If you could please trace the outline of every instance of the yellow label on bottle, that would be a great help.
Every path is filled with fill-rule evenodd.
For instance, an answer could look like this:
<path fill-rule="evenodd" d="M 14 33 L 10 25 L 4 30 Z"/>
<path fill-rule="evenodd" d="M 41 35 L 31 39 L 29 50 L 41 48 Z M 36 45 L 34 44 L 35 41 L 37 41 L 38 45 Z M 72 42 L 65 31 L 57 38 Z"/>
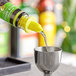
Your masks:
<path fill-rule="evenodd" d="M 54 13 L 52 12 L 47 11 L 42 13 L 41 13 L 39 17 L 39 21 L 43 28 L 44 32 L 46 35 L 47 36 L 47 40 L 48 46 L 54 46 L 56 33 L 56 18 Z M 45 46 L 44 38 L 39 34 L 39 46 Z"/>

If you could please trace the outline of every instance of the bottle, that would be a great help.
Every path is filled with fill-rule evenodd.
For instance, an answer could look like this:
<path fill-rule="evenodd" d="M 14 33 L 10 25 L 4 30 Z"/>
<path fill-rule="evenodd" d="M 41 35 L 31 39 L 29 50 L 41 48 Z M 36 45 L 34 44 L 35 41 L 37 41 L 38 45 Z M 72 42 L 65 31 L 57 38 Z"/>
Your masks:
<path fill-rule="evenodd" d="M 20 30 L 18 28 L 20 28 L 25 29 L 23 30 L 27 33 L 31 31 L 40 32 L 44 30 L 42 29 L 41 25 L 38 24 L 33 16 L 29 16 L 27 13 L 22 11 L 18 8 L 9 2 L 4 2 L 6 3 L 2 2 L 2 3 L 0 1 L 0 4 L 4 3 L 3 5 L 0 5 L 0 18 L 1 18 L 9 23 L 13 25 L 13 26 L 15 26 L 10 29 L 12 29 L 11 32 L 11 48 L 12 52 L 11 50 L 11 55 L 15 57 L 21 57 L 19 56 L 23 54 L 23 57 L 24 56 L 23 52 L 24 53 L 24 51 L 22 52 L 19 51 L 21 50 L 20 46 L 22 46 L 20 44 L 22 37 L 20 34 Z M 17 27 L 18 27 L 17 29 L 15 28 L 14 27 Z M 26 46 L 25 44 L 24 46 Z M 21 54 L 19 54 L 20 52 Z"/>
<path fill-rule="evenodd" d="M 26 31 L 24 32 L 28 32 L 27 33 L 31 31 L 31 30 L 36 32 L 40 32 L 44 30 L 42 29 L 41 25 L 36 22 L 34 17 L 30 16 L 25 12 L 22 11 L 18 8 L 9 2 L 8 2 L 6 3 L 0 7 L 0 18 L 8 22 L 9 23 L 10 23 L 15 27 L 21 28 Z M 0 4 L 4 2 L 5 1 L 1 2 Z"/>
<path fill-rule="evenodd" d="M 48 46 L 54 46 L 55 42 L 56 30 L 56 19 L 54 11 L 54 2 L 51 0 L 40 0 L 40 1 L 37 6 L 38 10 L 40 11 L 39 18 L 39 22 L 43 28 L 45 35 L 46 33 L 47 39 Z M 45 43 L 43 38 L 40 33 L 38 37 L 40 38 L 38 38 L 39 42 L 39 46 L 45 46 Z"/>

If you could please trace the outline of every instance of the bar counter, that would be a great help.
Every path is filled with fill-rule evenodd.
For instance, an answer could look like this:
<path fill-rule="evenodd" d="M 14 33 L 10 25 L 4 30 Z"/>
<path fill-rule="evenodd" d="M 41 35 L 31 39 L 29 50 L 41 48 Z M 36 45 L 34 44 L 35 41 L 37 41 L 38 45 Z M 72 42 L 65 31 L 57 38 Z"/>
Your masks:
<path fill-rule="evenodd" d="M 30 58 L 20 59 L 21 60 L 26 61 L 31 63 L 31 70 L 29 71 L 17 73 L 9 75 L 5 75 L 8 76 L 43 76 L 43 73 L 39 71 L 34 62 L 34 57 L 28 57 Z M 59 67 L 52 75 L 53 76 L 76 76 L 76 68 L 70 65 L 66 65 L 61 63 Z"/>

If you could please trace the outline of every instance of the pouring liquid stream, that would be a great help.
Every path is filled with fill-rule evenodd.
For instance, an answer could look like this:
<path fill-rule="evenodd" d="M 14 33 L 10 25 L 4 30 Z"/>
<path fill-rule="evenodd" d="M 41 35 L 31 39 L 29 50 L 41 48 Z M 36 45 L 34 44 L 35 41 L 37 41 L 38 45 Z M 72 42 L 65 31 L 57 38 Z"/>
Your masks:
<path fill-rule="evenodd" d="M 46 48 L 46 52 L 48 52 L 48 49 L 47 38 L 44 32 L 42 31 L 40 32 L 44 39 L 45 44 Z"/>

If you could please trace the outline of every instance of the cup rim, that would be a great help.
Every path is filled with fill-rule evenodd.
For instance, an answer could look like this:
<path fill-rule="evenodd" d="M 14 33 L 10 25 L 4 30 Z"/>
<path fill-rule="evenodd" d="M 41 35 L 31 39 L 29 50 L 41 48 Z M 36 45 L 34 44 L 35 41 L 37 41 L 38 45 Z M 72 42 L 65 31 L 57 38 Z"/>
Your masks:
<path fill-rule="evenodd" d="M 45 53 L 49 53 L 48 52 L 50 53 L 53 52 L 57 52 L 62 51 L 62 48 L 54 46 L 47 46 L 50 48 L 55 48 L 60 50 L 50 51 L 46 52 L 45 50 Z M 46 48 L 46 46 L 42 46 L 34 48 L 34 51 L 43 52 L 40 50 L 36 50 L 39 48 Z"/>

